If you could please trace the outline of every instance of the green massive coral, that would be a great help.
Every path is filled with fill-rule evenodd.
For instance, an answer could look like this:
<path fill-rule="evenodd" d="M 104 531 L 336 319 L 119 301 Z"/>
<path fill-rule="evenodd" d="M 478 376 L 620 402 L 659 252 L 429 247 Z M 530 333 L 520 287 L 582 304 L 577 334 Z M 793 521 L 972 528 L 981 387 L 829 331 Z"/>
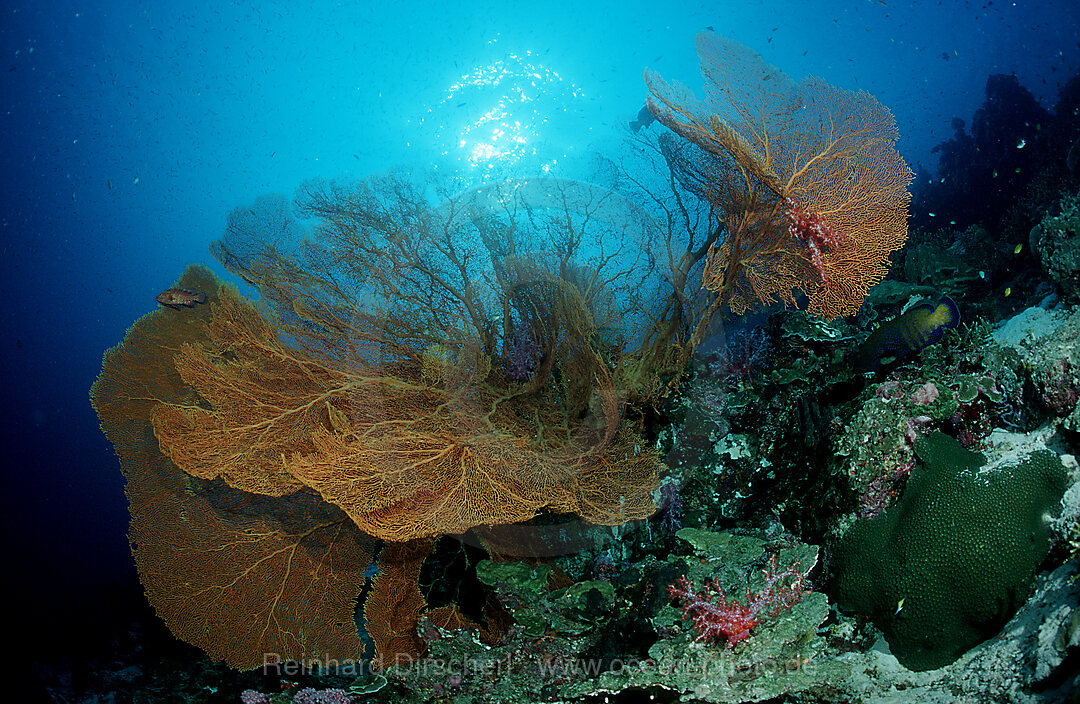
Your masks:
<path fill-rule="evenodd" d="M 1019 461 L 988 464 L 984 455 L 966 450 L 950 437 L 938 432 L 916 442 L 914 451 L 923 464 L 915 470 L 900 501 L 878 517 L 856 523 L 838 544 L 833 558 L 834 597 L 843 608 L 867 613 L 884 633 L 895 655 L 903 665 L 914 670 L 934 669 L 954 661 L 967 650 L 997 632 L 1027 598 L 1036 570 L 1050 548 L 1049 516 L 1057 511 L 1066 483 L 1065 469 L 1054 453 L 1043 449 Z"/>

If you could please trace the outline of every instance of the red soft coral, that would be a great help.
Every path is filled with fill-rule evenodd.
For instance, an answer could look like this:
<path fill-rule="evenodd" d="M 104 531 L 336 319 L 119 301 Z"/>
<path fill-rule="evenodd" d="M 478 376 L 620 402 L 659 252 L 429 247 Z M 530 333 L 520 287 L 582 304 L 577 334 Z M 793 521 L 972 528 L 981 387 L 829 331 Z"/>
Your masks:
<path fill-rule="evenodd" d="M 763 570 L 765 577 L 764 587 L 756 594 L 746 589 L 745 605 L 736 600 L 729 601 L 722 587 L 714 582 L 705 582 L 700 591 L 684 576 L 668 587 L 669 596 L 681 600 L 680 610 L 698 634 L 694 642 L 720 643 L 722 638 L 729 649 L 749 637 L 751 629 L 759 624 L 763 612 L 771 618 L 788 609 L 801 600 L 809 592 L 803 589 L 805 580 L 796 563 L 780 572 L 776 568 L 776 555 L 770 557 L 769 569 Z M 785 584 L 785 579 L 792 578 L 791 584 Z"/>

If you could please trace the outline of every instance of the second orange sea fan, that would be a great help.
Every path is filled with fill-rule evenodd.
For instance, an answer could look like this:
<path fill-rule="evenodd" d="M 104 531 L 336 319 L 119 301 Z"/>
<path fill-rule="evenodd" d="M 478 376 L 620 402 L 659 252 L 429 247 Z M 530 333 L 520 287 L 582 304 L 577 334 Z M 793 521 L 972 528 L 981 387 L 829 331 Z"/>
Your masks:
<path fill-rule="evenodd" d="M 892 113 L 868 93 L 843 90 L 811 77 L 798 84 L 743 45 L 708 32 L 698 34 L 697 46 L 707 97 L 703 102 L 682 86 L 666 84 L 656 73 L 646 72 L 650 108 L 667 127 L 702 148 L 695 168 L 707 175 L 709 184 L 703 195 L 724 213 L 724 237 L 710 252 L 702 283 L 734 314 L 779 301 L 795 307 L 805 298 L 807 311 L 830 318 L 855 314 L 869 289 L 887 274 L 889 254 L 903 246 L 907 233 L 908 186 L 913 174 L 893 146 L 898 136 Z"/>

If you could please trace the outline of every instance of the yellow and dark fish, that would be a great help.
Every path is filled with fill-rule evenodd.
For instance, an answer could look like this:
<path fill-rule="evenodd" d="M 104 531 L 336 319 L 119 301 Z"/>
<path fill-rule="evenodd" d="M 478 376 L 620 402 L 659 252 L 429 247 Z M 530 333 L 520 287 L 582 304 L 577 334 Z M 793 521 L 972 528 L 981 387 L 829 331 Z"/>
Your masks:
<path fill-rule="evenodd" d="M 187 289 L 171 288 L 160 293 L 155 300 L 162 305 L 179 311 L 181 307 L 194 307 L 198 304 L 206 304 L 207 297 L 205 293 L 192 291 Z"/>
<path fill-rule="evenodd" d="M 917 305 L 901 315 L 880 325 L 859 348 L 856 354 L 858 367 L 864 371 L 872 371 L 888 365 L 939 341 L 947 329 L 958 325 L 960 316 L 957 306 L 951 298 L 945 296 L 936 304 L 930 301 Z"/>

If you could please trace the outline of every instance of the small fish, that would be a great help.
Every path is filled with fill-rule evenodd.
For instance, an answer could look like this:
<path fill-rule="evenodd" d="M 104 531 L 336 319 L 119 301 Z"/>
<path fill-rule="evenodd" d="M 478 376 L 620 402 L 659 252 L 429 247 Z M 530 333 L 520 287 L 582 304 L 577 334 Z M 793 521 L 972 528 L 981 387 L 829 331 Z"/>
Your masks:
<path fill-rule="evenodd" d="M 1023 248 L 1023 245 L 1024 244 L 1020 243 L 1015 246 L 1014 250 L 1014 254 L 1016 255 L 1020 254 Z"/>
<path fill-rule="evenodd" d="M 905 598 L 902 598 L 898 601 L 896 609 L 893 615 L 895 616 L 899 614 L 903 608 L 905 600 Z"/>
<path fill-rule="evenodd" d="M 198 304 L 205 304 L 207 300 L 206 294 L 202 292 L 197 292 L 186 289 L 174 288 L 170 288 L 160 293 L 155 300 L 162 305 L 179 311 L 181 307 L 194 307 Z"/>
<path fill-rule="evenodd" d="M 940 340 L 948 328 L 952 328 L 959 324 L 960 314 L 955 302 L 945 295 L 938 303 L 928 301 L 915 306 L 901 315 L 880 325 L 857 350 L 856 359 L 858 367 L 864 371 L 873 371 L 891 364 Z"/>
<path fill-rule="evenodd" d="M 1004 296 L 1007 297 L 1011 295 L 1011 287 L 1006 287 L 1005 291 L 1004 292 Z"/>
<path fill-rule="evenodd" d="M 1026 141 L 1022 138 L 1017 142 L 1016 148 L 1019 149 L 1023 149 L 1026 145 Z"/>

